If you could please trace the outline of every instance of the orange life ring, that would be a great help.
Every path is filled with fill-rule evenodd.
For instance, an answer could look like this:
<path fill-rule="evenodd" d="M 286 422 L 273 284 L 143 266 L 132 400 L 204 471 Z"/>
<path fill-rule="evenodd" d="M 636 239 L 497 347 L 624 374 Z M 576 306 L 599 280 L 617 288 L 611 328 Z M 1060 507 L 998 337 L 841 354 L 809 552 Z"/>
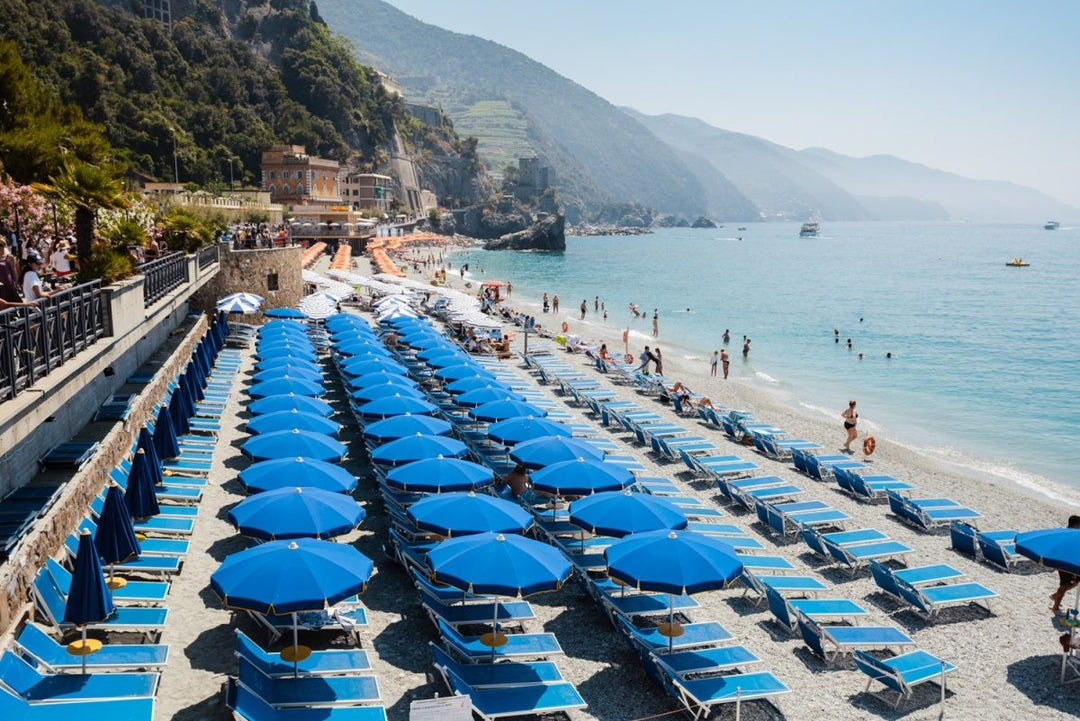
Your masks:
<path fill-rule="evenodd" d="M 867 436 L 863 442 L 863 454 L 868 457 L 872 455 L 876 448 L 876 442 L 873 436 Z"/>
<path fill-rule="evenodd" d="M 625 363 L 629 365 L 634 363 L 634 358 L 632 354 L 628 353 L 626 353 L 624 359 Z"/>
<path fill-rule="evenodd" d="M 561 325 L 561 329 L 563 333 L 569 332 L 568 331 L 568 324 L 565 320 Z"/>

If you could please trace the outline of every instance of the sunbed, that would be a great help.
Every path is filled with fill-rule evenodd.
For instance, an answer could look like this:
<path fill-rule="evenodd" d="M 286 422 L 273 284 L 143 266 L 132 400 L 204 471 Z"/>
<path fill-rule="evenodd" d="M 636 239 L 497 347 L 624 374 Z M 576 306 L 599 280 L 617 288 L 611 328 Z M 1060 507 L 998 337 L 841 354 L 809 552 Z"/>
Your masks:
<path fill-rule="evenodd" d="M 299 707 L 303 708 L 343 706 L 378 703 L 381 697 L 375 675 L 354 675 L 275 677 L 265 675 L 260 668 L 241 656 L 238 660 L 238 682 L 275 708 Z"/>
<path fill-rule="evenodd" d="M 1006 570 L 1010 570 L 1025 558 L 1016 553 L 1015 546 L 1015 538 L 1018 531 L 1011 529 L 994 531 L 979 531 L 976 535 L 976 539 L 980 553 L 985 560 Z"/>
<path fill-rule="evenodd" d="M 170 518 L 155 516 L 144 519 L 136 519 L 133 523 L 136 533 L 171 535 L 190 535 L 193 531 L 195 519 Z M 91 500 L 90 509 L 91 513 L 96 519 L 104 508 L 104 500 L 100 495 Z"/>
<path fill-rule="evenodd" d="M 79 701 L 70 702 L 62 701 L 47 703 L 29 703 L 0 684 L 0 717 L 10 721 L 70 721 L 74 717 L 85 719 L 107 719 L 111 721 L 152 721 L 154 713 L 154 699 L 146 697 Z"/>
<path fill-rule="evenodd" d="M 917 614 L 928 620 L 935 619 L 943 608 L 974 603 L 983 605 L 992 616 L 993 612 L 989 600 L 997 597 L 997 593 L 978 583 L 972 582 L 916 587 L 897 578 L 897 589 L 902 600 L 911 606 Z"/>
<path fill-rule="evenodd" d="M 853 576 L 871 560 L 902 556 L 915 550 L 898 541 L 891 540 L 863 543 L 843 546 L 823 538 L 822 544 L 828 552 L 830 557 L 835 561 L 846 566 L 849 572 Z"/>
<path fill-rule="evenodd" d="M 139 556 L 118 564 L 110 564 L 110 568 L 115 571 L 126 572 L 138 572 L 159 575 L 167 575 L 179 573 L 182 563 L 181 558 L 174 556 L 152 555 L 148 554 Z M 73 562 L 77 556 L 78 538 L 77 534 L 70 534 L 65 540 L 64 548 Z"/>
<path fill-rule="evenodd" d="M 895 491 L 889 490 L 887 494 L 892 512 L 906 522 L 920 529 L 929 531 L 942 525 L 949 525 L 954 521 L 972 521 L 981 517 L 980 513 L 970 508 L 961 506 L 951 499 L 944 498 L 922 499 L 911 499 L 905 498 Z"/>
<path fill-rule="evenodd" d="M 764 575 L 756 574 L 750 571 L 746 571 L 739 577 L 747 588 L 747 592 L 752 591 L 758 595 L 758 604 L 765 599 L 766 589 L 772 589 L 784 596 L 815 596 L 819 591 L 827 590 L 828 586 L 819 579 L 811 576 L 789 575 Z"/>
<path fill-rule="evenodd" d="M 190 548 L 190 541 L 182 539 L 168 538 L 151 538 L 145 537 L 139 540 L 140 556 L 170 557 L 181 558 L 185 556 Z M 77 528 L 80 532 L 85 529 L 93 536 L 97 534 L 97 524 L 89 518 L 84 517 Z"/>
<path fill-rule="evenodd" d="M 41 667 L 51 672 L 80 671 L 84 661 L 88 671 L 132 671 L 142 669 L 158 669 L 166 665 L 169 652 L 169 645 L 143 644 L 105 644 L 95 653 L 86 657 L 73 656 L 34 622 L 27 622 L 16 640 L 17 647 L 24 653 L 34 658 Z"/>
<path fill-rule="evenodd" d="M 456 695 L 468 695 L 474 713 L 485 721 L 512 716 L 547 714 L 586 708 L 586 703 L 572 684 L 566 681 L 493 687 L 475 687 L 468 684 L 448 666 L 437 666 L 448 688 Z"/>
<path fill-rule="evenodd" d="M 418 587 L 421 605 L 434 622 L 440 620 L 453 627 L 468 626 L 492 622 L 496 618 L 501 626 L 509 628 L 522 626 L 526 621 L 535 619 L 535 614 L 528 601 L 501 601 L 452 604 L 444 602 Z"/>
<path fill-rule="evenodd" d="M 295 664 L 282 660 L 280 654 L 265 651 L 241 631 L 237 629 L 235 633 L 237 641 L 236 655 L 261 671 L 265 676 L 273 678 L 291 678 L 295 675 L 310 676 L 354 675 L 371 672 L 371 665 L 366 651 L 359 649 L 333 649 L 312 651 L 311 655 Z"/>
<path fill-rule="evenodd" d="M 506 661 L 495 663 L 462 664 L 453 659 L 446 651 L 435 643 L 428 642 L 434 658 L 434 666 L 449 668 L 471 687 L 478 689 L 503 687 L 542 683 L 551 683 L 565 681 L 555 663 L 548 661 Z"/>
<path fill-rule="evenodd" d="M 897 693 L 897 699 L 893 706 L 897 709 L 903 700 L 910 697 L 915 687 L 926 682 L 938 683 L 941 688 L 941 697 L 943 701 L 946 690 L 946 676 L 957 670 L 954 665 L 920 649 L 916 649 L 907 653 L 887 659 L 881 659 L 862 651 L 855 651 L 854 661 L 857 668 L 870 677 L 867 687 L 868 692 L 875 680 Z"/>
<path fill-rule="evenodd" d="M 798 616 L 797 623 L 803 640 L 815 655 L 830 663 L 851 654 L 858 649 L 875 649 L 890 650 L 901 649 L 914 644 L 913 640 L 900 629 L 894 626 L 824 626 L 804 616 Z"/>
<path fill-rule="evenodd" d="M 906 491 L 914 489 L 913 485 L 887 475 L 862 475 L 854 469 L 834 466 L 834 472 L 838 482 L 842 488 L 846 485 L 856 498 L 873 502 L 886 499 L 887 490 Z"/>
<path fill-rule="evenodd" d="M 721 647 L 698 649 L 667 654 L 653 655 L 653 661 L 673 676 L 683 678 L 705 674 L 726 673 L 751 665 L 761 663 L 761 659 L 741 644 Z"/>
<path fill-rule="evenodd" d="M 869 564 L 874 581 L 880 590 L 898 600 L 904 602 L 898 584 L 902 582 L 917 588 L 922 586 L 933 585 L 952 582 L 964 576 L 962 572 L 946 564 L 938 564 L 895 570 L 875 560 L 871 560 Z"/>
<path fill-rule="evenodd" d="M 86 628 L 109 631 L 141 633 L 155 640 L 160 636 L 168 616 L 168 609 L 163 608 L 131 607 L 117 607 L 106 621 L 94 624 L 88 624 Z M 75 628 L 73 624 L 63 622 L 65 606 L 65 600 L 50 577 L 44 573 L 39 573 L 32 586 L 32 593 L 38 607 L 51 624 L 63 630 Z"/>
<path fill-rule="evenodd" d="M 226 687 L 226 705 L 234 711 L 234 716 L 245 721 L 386 721 L 385 709 L 381 706 L 362 706 L 306 708 L 275 708 L 249 689 L 230 677 Z M 110 716 L 109 721 L 114 721 Z"/>
<path fill-rule="evenodd" d="M 170 587 L 169 582 L 141 581 L 125 580 L 125 585 L 110 590 L 115 604 L 120 605 L 146 604 L 151 605 L 164 603 Z M 72 578 L 72 574 L 58 562 L 52 558 L 48 558 L 44 569 L 54 583 L 57 589 L 65 599 L 69 595 Z"/>
<path fill-rule="evenodd" d="M 788 560 L 780 556 L 740 555 L 740 560 L 746 570 L 754 572 L 766 571 L 775 572 L 792 572 L 797 568 Z"/>
<path fill-rule="evenodd" d="M 465 636 L 441 621 L 437 621 L 438 629 L 450 652 L 470 662 L 509 659 L 541 659 L 565 653 L 552 633 L 506 634 L 507 643 L 494 649 L 481 643 L 481 636 Z"/>
<path fill-rule="evenodd" d="M 641 628 L 621 616 L 616 616 L 617 625 L 626 635 L 629 641 L 654 653 L 665 653 L 677 650 L 681 651 L 698 647 L 709 647 L 726 643 L 734 639 L 733 635 L 718 622 L 687 623 L 682 626 L 682 634 L 675 637 L 662 636 L 658 627 Z"/>
<path fill-rule="evenodd" d="M 158 673 L 106 673 L 68 674 L 42 673 L 24 659 L 9 650 L 0 654 L 0 683 L 31 704 L 76 701 L 98 701 L 128 698 L 153 698 L 159 677 Z"/>
<path fill-rule="evenodd" d="M 357 596 L 352 596 L 331 609 L 320 611 L 298 613 L 296 621 L 299 628 L 316 631 L 329 631 L 347 634 L 356 644 L 360 642 L 359 629 L 367 625 L 366 613 Z M 271 639 L 276 639 L 284 633 L 291 632 L 294 626 L 293 614 L 260 614 L 249 610 L 248 614 L 268 631 Z"/>
<path fill-rule="evenodd" d="M 775 590 L 766 588 L 766 596 L 769 608 L 778 623 L 789 633 L 795 633 L 797 629 L 797 618 L 799 614 L 819 622 L 837 619 L 841 620 L 856 619 L 869 615 L 865 608 L 848 599 L 788 599 Z"/>

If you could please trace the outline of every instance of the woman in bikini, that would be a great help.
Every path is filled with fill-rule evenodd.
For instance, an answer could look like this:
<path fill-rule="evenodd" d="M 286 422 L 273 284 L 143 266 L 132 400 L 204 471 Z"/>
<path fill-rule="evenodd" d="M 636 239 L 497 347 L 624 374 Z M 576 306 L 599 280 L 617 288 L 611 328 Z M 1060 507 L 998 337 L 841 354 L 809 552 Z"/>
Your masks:
<path fill-rule="evenodd" d="M 855 441 L 857 437 L 857 427 L 858 414 L 856 408 L 856 400 L 850 400 L 848 408 L 840 414 L 844 421 L 844 428 L 847 434 L 847 438 L 842 450 L 846 453 L 853 454 L 854 450 L 850 448 L 851 442 Z"/>

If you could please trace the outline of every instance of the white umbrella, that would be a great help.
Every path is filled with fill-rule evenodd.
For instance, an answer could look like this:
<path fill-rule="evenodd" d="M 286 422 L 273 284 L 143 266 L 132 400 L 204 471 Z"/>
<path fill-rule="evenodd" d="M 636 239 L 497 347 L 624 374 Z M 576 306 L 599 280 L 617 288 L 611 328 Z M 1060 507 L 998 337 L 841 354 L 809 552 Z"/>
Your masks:
<path fill-rule="evenodd" d="M 215 307 L 217 311 L 232 314 L 248 314 L 257 312 L 262 304 L 258 303 L 253 303 L 240 298 L 234 298 L 234 299 L 218 303 Z"/>
<path fill-rule="evenodd" d="M 265 299 L 263 297 L 253 293 L 245 292 L 237 292 L 218 299 L 217 303 L 220 304 L 225 303 L 238 298 L 250 303 L 259 304 L 263 303 Z"/>

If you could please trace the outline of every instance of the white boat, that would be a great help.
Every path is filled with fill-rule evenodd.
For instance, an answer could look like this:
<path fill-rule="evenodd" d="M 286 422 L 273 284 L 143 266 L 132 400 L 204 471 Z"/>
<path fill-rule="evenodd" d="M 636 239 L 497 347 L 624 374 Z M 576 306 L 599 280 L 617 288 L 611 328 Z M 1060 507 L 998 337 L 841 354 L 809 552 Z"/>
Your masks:
<path fill-rule="evenodd" d="M 1045 230 L 1057 230 L 1060 226 L 1060 222 L 1051 220 L 1046 222 L 1044 226 Z"/>
<path fill-rule="evenodd" d="M 814 221 L 809 221 L 802 224 L 801 228 L 799 233 L 800 237 L 818 237 L 820 230 L 818 222 Z"/>

